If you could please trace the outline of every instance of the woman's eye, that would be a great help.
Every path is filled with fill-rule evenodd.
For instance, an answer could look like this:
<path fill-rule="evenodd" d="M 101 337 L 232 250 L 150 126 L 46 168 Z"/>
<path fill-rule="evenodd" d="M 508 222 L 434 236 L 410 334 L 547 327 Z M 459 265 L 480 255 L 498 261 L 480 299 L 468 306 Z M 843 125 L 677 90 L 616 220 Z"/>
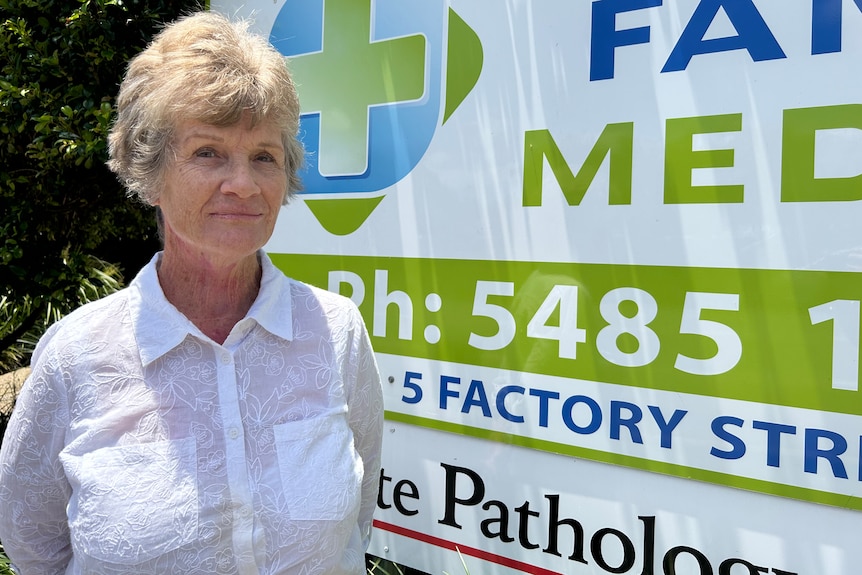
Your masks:
<path fill-rule="evenodd" d="M 263 162 L 275 162 L 275 158 L 272 155 L 268 154 L 260 154 L 257 156 L 257 160 Z"/>
<path fill-rule="evenodd" d="M 210 158 L 215 156 L 214 150 L 207 148 L 203 148 L 196 151 L 195 154 L 197 157 L 206 158 Z"/>

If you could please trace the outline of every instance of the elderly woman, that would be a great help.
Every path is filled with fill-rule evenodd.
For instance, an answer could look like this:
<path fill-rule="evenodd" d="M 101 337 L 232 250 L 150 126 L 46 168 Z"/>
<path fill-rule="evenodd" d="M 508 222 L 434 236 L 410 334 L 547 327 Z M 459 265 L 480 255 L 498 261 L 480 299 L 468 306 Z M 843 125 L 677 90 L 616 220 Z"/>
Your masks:
<path fill-rule="evenodd" d="M 382 399 L 376 364 L 362 318 L 349 300 L 284 277 L 261 249 L 271 234 L 281 206 L 297 188 L 303 149 L 297 140 L 299 104 L 283 58 L 262 39 L 215 13 L 198 13 L 166 27 L 146 50 L 131 61 L 117 100 L 117 118 L 110 137 L 110 165 L 132 193 L 161 209 L 165 246 L 123 291 L 77 310 L 50 328 L 33 354 L 33 370 L 9 426 L 0 456 L 0 540 L 20 573 L 29 574 L 363 573 L 377 491 L 382 431 Z"/>

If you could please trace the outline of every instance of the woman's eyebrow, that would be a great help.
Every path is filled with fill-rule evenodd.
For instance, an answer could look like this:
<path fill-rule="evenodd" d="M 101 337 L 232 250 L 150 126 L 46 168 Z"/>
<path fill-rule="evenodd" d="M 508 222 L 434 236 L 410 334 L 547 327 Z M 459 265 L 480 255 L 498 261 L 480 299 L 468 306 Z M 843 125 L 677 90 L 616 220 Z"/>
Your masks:
<path fill-rule="evenodd" d="M 201 139 L 212 140 L 218 142 L 224 142 L 224 138 L 216 133 L 203 130 L 198 131 L 194 131 L 188 134 L 182 141 L 187 142 L 192 140 Z"/>
<path fill-rule="evenodd" d="M 193 132 L 185 136 L 182 141 L 184 143 L 196 140 L 208 140 L 220 143 L 225 143 L 225 138 L 213 132 L 209 132 L 205 130 Z M 283 142 L 276 140 L 272 141 L 268 140 L 257 142 L 255 142 L 254 146 L 264 149 L 269 149 L 284 150 Z"/>

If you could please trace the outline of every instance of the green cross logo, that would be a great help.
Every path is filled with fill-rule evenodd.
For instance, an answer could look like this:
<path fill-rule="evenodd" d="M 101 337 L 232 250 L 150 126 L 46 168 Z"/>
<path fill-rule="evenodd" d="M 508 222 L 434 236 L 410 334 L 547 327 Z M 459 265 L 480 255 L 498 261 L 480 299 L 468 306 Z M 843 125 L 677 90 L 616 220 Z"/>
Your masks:
<path fill-rule="evenodd" d="M 449 118 L 478 81 L 483 61 L 482 47 L 474 31 L 442 0 L 285 0 L 270 33 L 270 42 L 286 56 L 298 87 L 301 104 L 301 138 L 307 151 L 307 164 L 301 175 L 305 188 L 303 195 L 306 204 L 324 228 L 336 235 L 347 235 L 359 228 L 383 198 L 385 191 L 410 173 L 425 154 L 437 128 Z"/>
<path fill-rule="evenodd" d="M 291 59 L 291 70 L 301 90 L 302 114 L 320 114 L 320 142 L 318 167 L 323 176 L 361 175 L 368 167 L 369 113 L 370 107 L 421 99 L 425 89 L 425 39 L 420 34 L 371 42 L 371 0 L 327 0 L 324 4 L 323 35 L 323 51 L 297 56 Z"/>

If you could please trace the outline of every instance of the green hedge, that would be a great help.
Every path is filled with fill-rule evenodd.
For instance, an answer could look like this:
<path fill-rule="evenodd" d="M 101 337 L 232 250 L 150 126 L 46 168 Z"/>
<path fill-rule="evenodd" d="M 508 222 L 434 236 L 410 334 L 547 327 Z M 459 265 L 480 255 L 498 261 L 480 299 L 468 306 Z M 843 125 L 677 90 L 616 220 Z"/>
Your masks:
<path fill-rule="evenodd" d="M 151 209 L 127 199 L 120 184 L 104 164 L 107 158 L 106 137 L 111 121 L 114 98 L 128 59 L 145 46 L 161 24 L 199 6 L 190 0 L 0 0 L 0 235 L 0 277 L 4 278 L 0 293 L 0 374 L 27 363 L 31 345 L 48 323 L 86 301 L 100 297 L 121 285 L 123 274 L 134 274 L 159 246 Z"/>

